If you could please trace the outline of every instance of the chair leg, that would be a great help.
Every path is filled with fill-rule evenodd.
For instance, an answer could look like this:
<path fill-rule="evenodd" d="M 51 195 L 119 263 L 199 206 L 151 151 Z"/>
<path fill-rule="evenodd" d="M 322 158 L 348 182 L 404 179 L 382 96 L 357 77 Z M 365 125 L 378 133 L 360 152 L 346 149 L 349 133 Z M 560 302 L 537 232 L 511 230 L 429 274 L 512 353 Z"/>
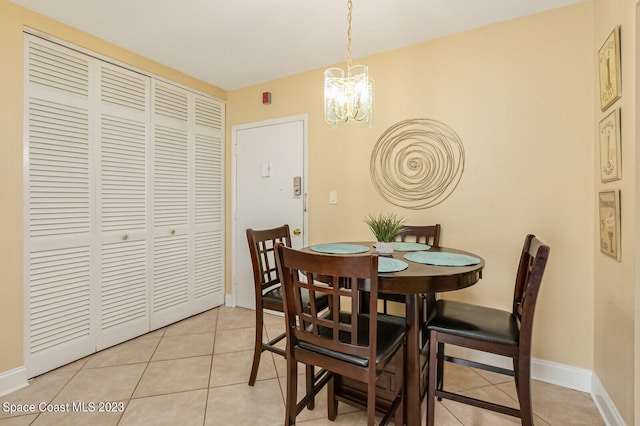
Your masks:
<path fill-rule="evenodd" d="M 436 301 L 435 294 L 431 293 L 427 293 L 422 295 L 420 306 L 421 311 L 419 315 L 420 321 L 421 321 L 420 326 L 424 325 L 428 320 L 431 313 L 435 308 Z M 424 332 L 422 336 L 422 347 L 428 344 L 428 332 Z"/>
<path fill-rule="evenodd" d="M 438 343 L 437 340 L 437 332 L 431 331 L 429 334 L 429 349 L 428 372 L 428 380 L 426 402 L 426 426 L 434 426 L 435 397 L 436 385 L 438 378 L 436 365 L 439 361 L 437 354 Z"/>
<path fill-rule="evenodd" d="M 254 352 L 252 366 L 249 381 L 249 386 L 254 386 L 257 376 L 262 350 L 263 321 L 262 308 L 257 306 L 255 311 L 256 315 L 256 324 L 255 335 Z"/>
<path fill-rule="evenodd" d="M 518 366 L 515 374 L 517 384 L 518 396 L 520 406 L 521 422 L 523 426 L 533 426 L 533 413 L 531 396 L 530 375 L 530 360 L 520 358 L 517 362 Z"/>
<path fill-rule="evenodd" d="M 306 365 L 306 394 L 310 394 L 313 390 L 315 379 L 315 370 L 313 365 Z M 312 410 L 315 408 L 315 398 L 312 398 L 307 404 L 307 409 Z"/>
<path fill-rule="evenodd" d="M 519 385 L 519 371 L 518 358 L 512 358 L 515 385 L 518 398 L 519 398 L 519 390 L 520 392 Z"/>
<path fill-rule="evenodd" d="M 394 414 L 394 425 L 404 425 L 405 420 L 404 417 L 405 395 L 404 371 L 406 363 L 406 358 L 405 354 L 406 350 L 406 344 L 401 350 L 400 350 L 396 356 L 395 376 L 396 386 L 396 390 L 400 390 L 400 397 L 401 397 L 399 405 Z"/>
<path fill-rule="evenodd" d="M 335 382 L 337 379 L 334 375 L 328 383 L 327 403 L 328 409 L 328 419 L 333 422 L 337 416 L 338 406 L 338 402 L 335 396 Z"/>
<path fill-rule="evenodd" d="M 444 343 L 438 341 L 437 348 L 437 383 L 436 385 L 438 390 L 443 390 L 444 372 Z M 442 400 L 442 398 L 438 398 L 438 402 Z"/>
<path fill-rule="evenodd" d="M 287 369 L 287 381 L 285 403 L 285 426 L 291 426 L 295 424 L 297 413 L 297 360 L 288 353 L 286 357 Z"/>
<path fill-rule="evenodd" d="M 367 396 L 367 426 L 375 426 L 376 399 L 376 380 L 370 377 L 368 385 Z"/>

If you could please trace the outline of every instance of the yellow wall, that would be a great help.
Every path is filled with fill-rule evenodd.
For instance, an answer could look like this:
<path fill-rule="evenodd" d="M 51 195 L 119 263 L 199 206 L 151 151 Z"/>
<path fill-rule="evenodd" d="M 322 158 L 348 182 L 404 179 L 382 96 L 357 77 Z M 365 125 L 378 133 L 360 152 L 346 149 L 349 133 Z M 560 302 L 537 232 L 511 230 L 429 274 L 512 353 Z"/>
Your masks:
<path fill-rule="evenodd" d="M 594 257 L 593 124 L 594 73 L 593 48 L 593 5 L 589 2 L 495 25 L 354 61 L 367 64 L 376 84 L 376 122 L 371 129 L 333 130 L 322 118 L 323 94 L 322 69 L 230 92 L 227 105 L 227 128 L 243 123 L 308 112 L 309 118 L 309 243 L 372 238 L 362 219 L 368 213 L 395 211 L 407 217 L 410 224 L 442 223 L 443 227 L 442 244 L 476 252 L 487 260 L 483 280 L 471 289 L 445 295 L 510 310 L 516 264 L 525 235 L 532 231 L 553 248 L 535 320 L 534 357 L 588 369 L 593 368 L 593 271 L 590 266 Z M 392 206 L 377 194 L 368 176 L 371 150 L 384 130 L 398 121 L 416 117 L 440 120 L 454 128 L 463 140 L 466 153 L 465 170 L 457 190 L 439 206 L 424 210 L 409 210 Z M 262 106 L 260 93 L 272 91 L 272 105 Z M 338 191 L 338 205 L 328 205 L 329 190 Z"/>
<path fill-rule="evenodd" d="M 3 295 L 0 299 L 0 324 L 13 325 L 0 327 L 0 341 L 3 345 L 0 355 L 0 371 L 6 371 L 23 365 L 22 347 L 23 343 L 22 260 L 22 187 L 19 183 L 22 179 L 22 89 L 21 85 L 23 68 L 21 23 L 8 18 L 20 12 L 12 5 L 6 14 L 7 5 L 0 3 L 0 57 L 0 94 L 0 187 L 0 221 L 3 225 L 3 236 L 0 240 L 0 277 Z"/>
<path fill-rule="evenodd" d="M 116 60 L 222 99 L 226 99 L 226 91 L 188 76 L 81 32 L 31 12 L 4 0 L 0 0 L 0 186 L 0 222 L 2 226 L 2 237 L 0 241 L 0 325 L 0 374 L 23 365 L 23 213 L 22 156 L 23 138 L 22 134 L 23 108 L 23 27 L 29 27 Z"/>
<path fill-rule="evenodd" d="M 595 187 L 594 193 L 604 190 L 621 189 L 622 262 L 618 262 L 596 251 L 595 256 L 595 323 L 594 370 L 627 424 L 634 424 L 634 405 L 640 405 L 640 394 L 634 394 L 634 370 L 640 367 L 640 353 L 635 352 L 634 343 L 639 333 L 634 327 L 635 315 L 639 315 L 635 292 L 640 290 L 637 283 L 638 273 L 636 265 L 637 249 L 635 237 L 637 233 L 636 214 L 637 210 L 636 185 L 638 173 L 636 162 L 636 75 L 636 43 L 635 0 L 596 0 L 594 10 L 595 20 L 593 61 L 596 61 L 597 51 L 615 26 L 621 25 L 622 97 L 605 112 L 601 112 L 597 92 L 594 99 L 594 135 L 598 132 L 597 124 L 614 108 L 621 107 L 622 179 L 611 183 L 601 183 L 598 171 L 599 160 L 596 156 L 594 169 Z M 636 413 L 635 424 L 640 422 Z M 597 75 L 593 85 L 598 84 Z M 597 143 L 593 146 L 598 149 Z"/>

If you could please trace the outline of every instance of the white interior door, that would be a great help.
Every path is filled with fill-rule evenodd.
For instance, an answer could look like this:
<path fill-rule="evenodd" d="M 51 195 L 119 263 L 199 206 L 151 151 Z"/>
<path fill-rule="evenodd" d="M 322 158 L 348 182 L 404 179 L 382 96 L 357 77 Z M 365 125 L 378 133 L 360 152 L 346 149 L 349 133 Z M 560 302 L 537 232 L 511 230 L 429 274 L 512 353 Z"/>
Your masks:
<path fill-rule="evenodd" d="M 234 127 L 233 133 L 235 154 L 234 193 L 235 203 L 233 249 L 233 288 L 236 306 L 255 309 L 252 271 L 246 236 L 246 228 L 265 229 L 289 224 L 292 235 L 292 244 L 295 249 L 306 245 L 305 219 L 306 175 L 306 116 L 298 116 L 289 118 Z"/>

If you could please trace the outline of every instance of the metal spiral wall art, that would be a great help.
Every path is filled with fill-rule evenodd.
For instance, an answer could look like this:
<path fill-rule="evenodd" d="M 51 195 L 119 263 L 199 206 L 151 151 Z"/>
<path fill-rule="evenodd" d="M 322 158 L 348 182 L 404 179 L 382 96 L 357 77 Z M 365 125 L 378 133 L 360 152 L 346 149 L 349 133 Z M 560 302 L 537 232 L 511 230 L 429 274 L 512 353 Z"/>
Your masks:
<path fill-rule="evenodd" d="M 428 119 L 412 119 L 398 122 L 383 133 L 374 147 L 370 162 L 370 174 L 375 187 L 381 196 L 394 205 L 411 209 L 425 209 L 436 205 L 448 198 L 458 185 L 464 170 L 464 149 L 461 139 L 451 127 L 439 121 Z"/>

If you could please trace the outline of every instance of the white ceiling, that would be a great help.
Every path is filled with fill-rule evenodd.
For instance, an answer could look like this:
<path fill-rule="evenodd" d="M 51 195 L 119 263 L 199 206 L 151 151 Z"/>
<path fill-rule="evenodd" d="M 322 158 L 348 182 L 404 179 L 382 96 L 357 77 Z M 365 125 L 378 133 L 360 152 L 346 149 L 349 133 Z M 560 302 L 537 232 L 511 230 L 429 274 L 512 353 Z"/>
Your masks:
<path fill-rule="evenodd" d="M 347 0 L 12 0 L 13 2 L 226 90 L 231 90 L 347 61 Z M 352 35 L 352 58 L 357 58 L 421 42 L 446 35 L 579 2 L 584 0 L 353 0 Z"/>

